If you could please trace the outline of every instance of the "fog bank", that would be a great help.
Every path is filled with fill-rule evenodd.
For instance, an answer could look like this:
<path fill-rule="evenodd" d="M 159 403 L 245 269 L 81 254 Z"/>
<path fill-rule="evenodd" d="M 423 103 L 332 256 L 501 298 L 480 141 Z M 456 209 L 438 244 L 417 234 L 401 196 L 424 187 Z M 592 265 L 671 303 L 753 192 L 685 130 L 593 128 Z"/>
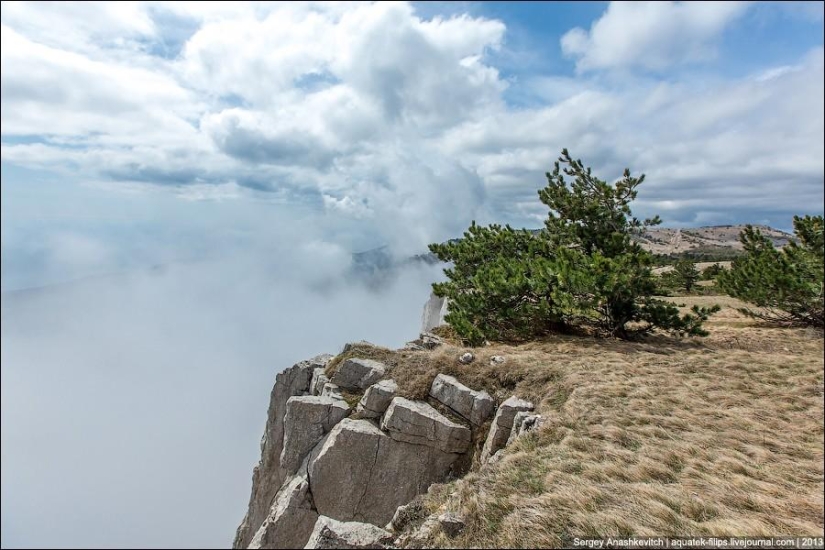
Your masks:
<path fill-rule="evenodd" d="M 432 266 L 409 267 L 389 285 L 375 291 L 357 282 L 345 282 L 346 262 L 321 262 L 314 266 L 312 257 L 261 260 L 251 255 L 170 266 L 31 291 L 4 294 L 2 310 L 2 546 L 7 547 L 228 547 L 245 510 L 266 416 L 269 394 L 277 372 L 305 358 L 324 352 L 337 353 L 347 341 L 364 339 L 396 348 L 417 335 L 422 307 L 440 270 Z"/>

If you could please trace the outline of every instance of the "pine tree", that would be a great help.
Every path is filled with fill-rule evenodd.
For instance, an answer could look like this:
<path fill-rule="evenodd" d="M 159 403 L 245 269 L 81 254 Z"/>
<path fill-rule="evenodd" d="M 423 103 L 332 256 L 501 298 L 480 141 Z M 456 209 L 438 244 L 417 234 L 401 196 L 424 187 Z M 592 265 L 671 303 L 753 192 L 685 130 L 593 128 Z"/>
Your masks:
<path fill-rule="evenodd" d="M 539 198 L 549 209 L 544 231 L 536 233 L 495 225 L 480 227 L 473 222 L 461 241 L 430 245 L 430 250 L 443 261 L 454 264 L 444 271 L 449 281 L 434 285 L 434 293 L 451 299 L 446 321 L 468 342 L 475 345 L 487 340 L 525 339 L 552 332 L 580 328 L 591 329 L 601 334 L 628 338 L 661 329 L 678 334 L 703 335 L 702 323 L 715 309 L 695 308 L 693 313 L 680 316 L 676 305 L 652 298 L 657 287 L 651 271 L 652 257 L 633 240 L 634 235 L 661 221 L 657 217 L 642 221 L 633 217 L 629 206 L 645 176 L 634 179 L 626 169 L 623 177 L 613 186 L 597 178 L 578 160 L 573 160 L 565 148 L 552 173 L 547 173 L 548 186 L 539 191 Z M 573 178 L 568 187 L 565 175 Z"/>
<path fill-rule="evenodd" d="M 776 249 L 771 241 L 758 230 L 749 225 L 740 233 L 740 241 L 743 245 L 745 254 L 733 262 L 730 270 L 719 274 L 718 283 L 723 292 L 754 305 L 759 309 L 741 308 L 741 312 L 753 317 L 775 322 L 823 327 L 823 282 L 825 278 L 825 243 L 823 239 L 823 216 L 795 216 L 793 221 L 795 234 L 800 242 L 791 242 L 781 251 Z"/>
<path fill-rule="evenodd" d="M 673 267 L 673 275 L 675 283 L 679 286 L 685 289 L 686 292 L 690 292 L 695 284 L 700 278 L 701 276 L 699 272 L 696 268 L 694 262 L 687 258 L 684 258 L 677 260 Z"/>

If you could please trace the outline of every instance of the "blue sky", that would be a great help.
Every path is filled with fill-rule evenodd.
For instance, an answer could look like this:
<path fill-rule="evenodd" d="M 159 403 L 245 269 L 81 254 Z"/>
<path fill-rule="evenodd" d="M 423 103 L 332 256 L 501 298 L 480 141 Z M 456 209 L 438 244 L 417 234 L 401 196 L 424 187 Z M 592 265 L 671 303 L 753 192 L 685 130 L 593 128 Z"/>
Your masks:
<path fill-rule="evenodd" d="M 823 4 L 819 2 L 706 3 L 496 2 L 199 4 L 157 3 L 2 3 L 2 274 L 4 290 L 223 252 L 289 238 L 296 249 L 322 244 L 339 255 L 388 243 L 401 254 L 421 252 L 427 243 L 456 236 L 473 220 L 538 227 L 545 213 L 535 194 L 563 146 L 608 180 L 618 176 L 624 167 L 648 174 L 635 208 L 638 215 L 660 214 L 668 226 L 754 222 L 789 229 L 792 215 L 823 211 Z"/>

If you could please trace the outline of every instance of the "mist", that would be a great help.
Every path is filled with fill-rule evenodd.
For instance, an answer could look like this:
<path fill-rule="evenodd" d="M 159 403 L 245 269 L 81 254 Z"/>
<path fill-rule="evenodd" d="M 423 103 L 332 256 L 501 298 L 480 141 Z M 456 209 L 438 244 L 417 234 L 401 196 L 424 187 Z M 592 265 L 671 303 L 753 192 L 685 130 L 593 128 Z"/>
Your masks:
<path fill-rule="evenodd" d="M 275 374 L 297 362 L 321 353 L 337 353 L 346 342 L 363 339 L 394 348 L 417 336 L 423 304 L 440 270 L 434 266 L 410 266 L 378 289 L 348 275 L 346 258 L 317 245 L 295 249 L 313 252 L 280 256 L 249 251 L 201 261 L 174 263 L 158 269 L 142 269 L 32 290 L 4 293 L 2 305 L 2 541 L 4 547 L 228 547 L 245 512 Z"/>

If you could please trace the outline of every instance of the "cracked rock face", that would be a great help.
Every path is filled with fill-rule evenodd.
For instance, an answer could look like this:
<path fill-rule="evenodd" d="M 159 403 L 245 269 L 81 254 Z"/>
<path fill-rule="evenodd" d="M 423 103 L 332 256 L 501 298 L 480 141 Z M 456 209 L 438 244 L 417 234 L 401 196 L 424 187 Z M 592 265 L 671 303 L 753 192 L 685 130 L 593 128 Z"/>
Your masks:
<path fill-rule="evenodd" d="M 338 368 L 331 378 L 331 382 L 345 389 L 352 390 L 364 390 L 384 377 L 388 367 L 382 363 L 371 359 L 350 358 L 343 362 Z"/>
<path fill-rule="evenodd" d="M 314 446 L 339 422 L 349 414 L 350 409 L 345 401 L 331 397 L 311 396 L 290 397 L 287 402 L 284 424 L 285 430 L 283 448 L 280 458 L 281 468 L 289 475 L 295 474 L 303 460 Z"/>
<path fill-rule="evenodd" d="M 329 378 L 324 374 L 324 368 L 315 368 L 313 371 L 313 375 L 310 384 L 310 395 L 321 395 L 321 391 L 325 384 L 329 382 Z"/>
<path fill-rule="evenodd" d="M 330 382 L 326 382 L 323 387 L 320 394 L 323 397 L 329 397 L 335 399 L 343 399 L 340 387 Z"/>
<path fill-rule="evenodd" d="M 237 531 L 233 547 L 246 549 L 255 533 L 269 514 L 270 506 L 276 494 L 287 476 L 280 466 L 280 457 L 283 447 L 284 424 L 283 420 L 286 410 L 287 400 L 293 396 L 307 395 L 313 372 L 317 368 L 324 368 L 332 356 L 325 354 L 299 363 L 277 374 L 276 381 L 271 393 L 265 432 L 261 444 L 261 459 L 253 471 L 252 489 L 247 513 Z"/>
<path fill-rule="evenodd" d="M 405 504 L 426 490 L 434 482 L 442 481 L 450 471 L 450 467 L 460 455 L 444 452 L 434 447 L 412 444 L 395 440 L 383 432 L 368 420 L 355 420 L 347 418 L 337 424 L 313 455 L 308 468 L 310 486 L 317 513 L 343 521 L 357 521 L 386 526 L 399 506 Z"/>
<path fill-rule="evenodd" d="M 432 447 L 448 453 L 463 453 L 469 449 L 471 434 L 469 429 L 448 419 L 427 403 L 411 401 L 402 397 L 395 397 L 390 404 L 384 415 L 381 426 L 395 440 L 419 445 Z"/>
<path fill-rule="evenodd" d="M 385 530 L 371 524 L 358 522 L 341 522 L 325 516 L 319 516 L 314 528 L 305 547 L 307 549 L 382 549 L 390 547 L 394 538 L 392 534 Z"/>
<path fill-rule="evenodd" d="M 520 412 L 528 412 L 534 409 L 533 404 L 527 401 L 513 396 L 503 402 L 499 408 L 494 419 L 489 433 L 484 445 L 480 459 L 482 463 L 487 462 L 491 456 L 501 449 L 507 444 L 516 414 Z"/>
<path fill-rule="evenodd" d="M 452 376 L 439 374 L 433 382 L 429 394 L 434 398 L 476 426 L 483 424 L 492 414 L 495 408 L 495 403 L 492 397 L 484 391 L 475 391 L 465 386 Z"/>
<path fill-rule="evenodd" d="M 266 548 L 300 548 L 304 546 L 317 520 L 318 515 L 314 508 L 309 490 L 307 476 L 294 476 L 278 493 L 268 515 L 253 537 L 248 547 L 253 549 Z"/>
<path fill-rule="evenodd" d="M 362 418 L 379 418 L 386 410 L 397 391 L 397 385 L 392 379 L 387 380 L 383 380 L 369 387 L 357 406 L 356 410 Z"/>

